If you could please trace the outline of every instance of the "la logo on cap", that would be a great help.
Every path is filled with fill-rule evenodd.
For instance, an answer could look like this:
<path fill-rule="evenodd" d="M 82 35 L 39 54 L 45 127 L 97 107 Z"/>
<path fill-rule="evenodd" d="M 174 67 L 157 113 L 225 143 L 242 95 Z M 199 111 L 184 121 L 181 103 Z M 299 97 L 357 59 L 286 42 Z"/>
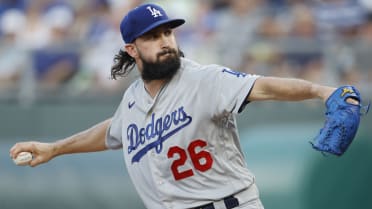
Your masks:
<path fill-rule="evenodd" d="M 153 4 L 143 4 L 129 11 L 125 16 L 120 24 L 120 30 L 123 39 L 125 43 L 133 43 L 135 39 L 144 34 L 155 28 L 160 26 L 166 24 L 171 28 L 175 28 L 185 23 L 185 20 L 181 19 L 173 19 L 169 18 L 164 10 L 160 6 Z"/>
<path fill-rule="evenodd" d="M 161 16 L 162 16 L 161 12 L 155 8 L 154 8 L 150 6 L 147 6 L 149 7 L 145 7 L 151 12 L 151 15 L 155 18 Z"/>

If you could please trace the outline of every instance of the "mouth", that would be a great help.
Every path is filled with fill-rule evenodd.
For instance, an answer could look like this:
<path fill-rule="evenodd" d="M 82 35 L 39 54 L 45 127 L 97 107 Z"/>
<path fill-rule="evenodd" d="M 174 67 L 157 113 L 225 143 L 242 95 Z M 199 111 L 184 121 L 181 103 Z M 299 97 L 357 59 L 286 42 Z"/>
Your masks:
<path fill-rule="evenodd" d="M 175 54 L 173 53 L 166 53 L 161 56 L 171 56 Z"/>
<path fill-rule="evenodd" d="M 168 55 L 172 53 L 170 52 L 163 52 L 165 53 L 161 53 L 160 56 Z"/>
<path fill-rule="evenodd" d="M 162 60 L 169 59 L 170 59 L 175 56 L 175 53 L 171 52 L 164 52 L 166 53 L 162 53 L 158 55 L 158 59 Z"/>
<path fill-rule="evenodd" d="M 175 54 L 173 55 L 177 54 L 173 51 L 171 50 L 167 50 L 165 51 L 164 51 L 158 54 L 160 55 L 157 56 L 161 57 L 159 56 L 167 56 Z"/>

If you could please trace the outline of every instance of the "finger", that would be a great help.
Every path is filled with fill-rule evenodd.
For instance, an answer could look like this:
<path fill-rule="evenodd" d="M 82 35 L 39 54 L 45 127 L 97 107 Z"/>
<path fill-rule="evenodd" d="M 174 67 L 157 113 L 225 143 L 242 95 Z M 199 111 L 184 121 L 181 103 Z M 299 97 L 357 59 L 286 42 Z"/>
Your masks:
<path fill-rule="evenodd" d="M 34 167 L 42 163 L 42 158 L 41 157 L 37 157 L 35 158 L 29 162 L 29 165 L 32 167 Z"/>
<path fill-rule="evenodd" d="M 19 143 L 17 143 L 15 144 L 10 148 L 9 152 L 11 156 L 12 156 L 15 151 L 16 153 L 19 146 Z"/>
<path fill-rule="evenodd" d="M 351 97 L 350 97 L 346 99 L 346 103 L 347 102 L 351 104 L 358 105 L 359 103 L 359 101 Z"/>
<path fill-rule="evenodd" d="M 11 158 L 15 158 L 22 149 L 20 143 L 16 143 L 9 151 L 10 155 Z"/>
<path fill-rule="evenodd" d="M 17 143 L 10 149 L 9 153 L 10 151 L 10 156 L 11 158 L 15 158 L 20 152 L 32 152 L 30 153 L 34 152 L 34 147 L 32 142 L 19 142 L 21 143 Z"/>
<path fill-rule="evenodd" d="M 14 145 L 10 150 L 10 157 L 15 158 L 18 154 L 18 153 L 22 152 L 23 148 L 22 149 L 23 145 L 20 144 L 22 143 L 18 143 Z"/>

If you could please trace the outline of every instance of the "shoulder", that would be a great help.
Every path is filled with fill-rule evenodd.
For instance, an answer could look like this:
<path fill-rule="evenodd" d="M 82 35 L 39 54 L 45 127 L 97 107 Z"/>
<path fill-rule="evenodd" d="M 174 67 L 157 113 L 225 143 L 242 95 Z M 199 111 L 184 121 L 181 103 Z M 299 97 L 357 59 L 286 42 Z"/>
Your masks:
<path fill-rule="evenodd" d="M 237 78 L 242 77 L 250 78 L 251 77 L 257 77 L 260 75 L 257 75 L 246 73 L 231 69 L 228 67 L 216 64 L 211 64 L 203 65 L 191 60 L 184 58 L 182 58 L 181 72 L 183 76 L 190 75 L 201 77 L 225 77 L 226 75 L 230 76 L 232 75 Z"/>
<path fill-rule="evenodd" d="M 139 78 L 137 79 L 131 83 L 127 89 L 125 91 L 123 97 L 124 98 L 126 97 L 135 95 L 138 90 L 141 87 L 139 86 L 143 86 L 143 82 L 141 78 Z"/>
<path fill-rule="evenodd" d="M 221 66 L 216 64 L 210 64 L 204 65 L 206 64 L 201 64 L 192 60 L 186 58 L 182 58 L 181 61 L 181 71 L 188 73 L 209 73 L 212 71 L 220 71 L 226 67 Z"/>
<path fill-rule="evenodd" d="M 207 83 L 212 81 L 216 78 L 218 74 L 222 69 L 222 67 L 215 64 L 208 65 L 204 65 L 196 62 L 192 60 L 184 58 L 182 58 L 181 67 L 178 74 L 175 78 L 176 81 L 184 84 L 189 86 L 190 83 L 192 83 L 196 86 L 199 86 L 196 84 L 201 83 Z"/>

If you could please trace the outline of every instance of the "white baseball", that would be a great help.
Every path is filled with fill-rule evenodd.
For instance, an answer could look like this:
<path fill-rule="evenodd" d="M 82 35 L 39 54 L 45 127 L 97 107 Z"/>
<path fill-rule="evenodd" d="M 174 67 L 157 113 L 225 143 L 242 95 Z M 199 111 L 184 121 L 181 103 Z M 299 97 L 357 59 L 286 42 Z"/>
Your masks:
<path fill-rule="evenodd" d="M 13 159 L 14 163 L 17 165 L 21 166 L 28 165 L 30 161 L 31 161 L 33 157 L 31 153 L 29 152 L 20 152 L 17 156 L 17 157 Z"/>

